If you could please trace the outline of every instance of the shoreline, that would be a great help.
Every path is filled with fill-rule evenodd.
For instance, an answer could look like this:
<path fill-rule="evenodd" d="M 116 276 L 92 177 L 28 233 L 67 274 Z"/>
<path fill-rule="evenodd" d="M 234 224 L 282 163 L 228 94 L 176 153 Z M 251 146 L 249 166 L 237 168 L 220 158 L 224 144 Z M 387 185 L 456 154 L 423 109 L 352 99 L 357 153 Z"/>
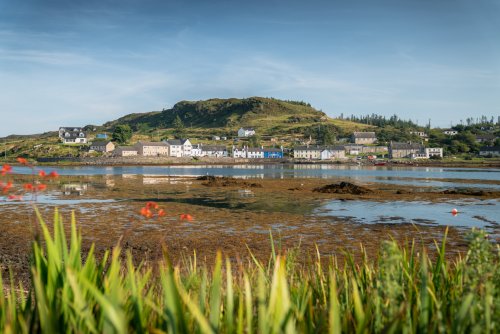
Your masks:
<path fill-rule="evenodd" d="M 86 158 L 72 158 L 63 157 L 59 158 L 40 158 L 36 160 L 36 164 L 40 166 L 115 166 L 119 167 L 132 166 L 179 166 L 220 165 L 224 166 L 243 165 L 333 165 L 375 167 L 434 167 L 477 168 L 500 168 L 500 159 L 493 159 L 478 161 L 467 161 L 411 160 L 378 160 L 387 163 L 383 166 L 376 166 L 371 162 L 364 160 L 298 160 L 292 158 L 284 159 L 255 159 L 223 157 L 223 158 L 206 157 L 194 159 L 191 157 L 183 157 L 179 158 L 171 157 L 108 157 Z"/>

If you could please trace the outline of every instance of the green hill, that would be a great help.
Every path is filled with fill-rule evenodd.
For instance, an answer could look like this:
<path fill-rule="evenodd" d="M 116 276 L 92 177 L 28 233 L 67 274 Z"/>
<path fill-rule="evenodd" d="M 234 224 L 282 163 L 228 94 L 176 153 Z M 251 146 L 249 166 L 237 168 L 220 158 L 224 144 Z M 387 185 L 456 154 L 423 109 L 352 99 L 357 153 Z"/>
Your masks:
<path fill-rule="evenodd" d="M 367 125 L 329 118 L 324 112 L 318 110 L 303 102 L 295 101 L 286 101 L 271 98 L 253 97 L 244 99 L 212 99 L 201 101 L 181 101 L 168 110 L 136 114 L 130 114 L 113 121 L 104 124 L 105 128 L 109 130 L 120 124 L 128 124 L 136 131 L 145 126 L 151 129 L 171 129 L 174 120 L 178 115 L 186 127 L 187 134 L 192 136 L 212 134 L 225 135 L 234 135 L 239 127 L 253 127 L 261 135 L 274 136 L 285 135 L 293 133 L 306 135 L 311 129 L 321 125 L 333 126 L 339 134 L 348 133 L 355 129 L 362 129 L 368 127 Z"/>

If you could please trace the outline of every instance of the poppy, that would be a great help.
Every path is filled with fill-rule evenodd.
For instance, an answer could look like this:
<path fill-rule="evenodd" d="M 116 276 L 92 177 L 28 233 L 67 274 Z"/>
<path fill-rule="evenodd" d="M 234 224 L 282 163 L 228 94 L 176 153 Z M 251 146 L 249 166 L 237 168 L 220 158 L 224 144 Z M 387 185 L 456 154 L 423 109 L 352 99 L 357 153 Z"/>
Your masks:
<path fill-rule="evenodd" d="M 180 217 L 181 221 L 182 220 L 192 221 L 193 219 L 193 217 L 189 214 L 181 214 Z"/>
<path fill-rule="evenodd" d="M 146 204 L 146 208 L 150 209 L 151 208 L 158 209 L 158 207 L 159 207 L 157 203 L 155 202 L 149 201 L 151 202 L 147 202 Z"/>
<path fill-rule="evenodd" d="M 12 182 L 9 181 L 2 189 L 3 193 L 7 193 L 7 192 L 12 186 L 13 185 Z"/>
<path fill-rule="evenodd" d="M 52 171 L 49 173 L 49 177 L 53 178 L 57 178 L 59 175 L 56 171 Z"/>
<path fill-rule="evenodd" d="M 9 195 L 8 198 L 9 200 L 13 200 L 22 201 L 23 197 L 22 195 Z"/>
<path fill-rule="evenodd" d="M 44 184 L 40 184 L 37 186 L 37 190 L 40 191 L 44 191 L 47 187 L 48 186 Z"/>
<path fill-rule="evenodd" d="M 160 209 L 157 214 L 158 214 L 158 217 L 162 217 L 166 215 L 166 213 L 164 209 Z"/>
<path fill-rule="evenodd" d="M 20 157 L 18 157 L 17 160 L 18 162 L 24 165 L 27 165 L 28 164 L 28 160 L 24 158 Z"/>
<path fill-rule="evenodd" d="M 11 172 L 12 171 L 12 167 L 10 165 L 6 164 L 2 166 L 2 170 L 0 172 L 2 176 L 6 175 L 6 174 Z"/>
<path fill-rule="evenodd" d="M 28 184 L 24 184 L 23 187 L 26 191 L 32 191 L 33 189 L 33 185 L 29 183 Z"/>
<path fill-rule="evenodd" d="M 46 172 L 44 170 L 40 170 L 38 173 L 39 176 L 41 177 L 45 177 L 46 176 Z"/>
<path fill-rule="evenodd" d="M 145 217 L 147 218 L 151 218 L 152 216 L 152 212 L 148 209 L 150 208 L 144 207 L 142 208 L 141 209 L 140 214 Z"/>

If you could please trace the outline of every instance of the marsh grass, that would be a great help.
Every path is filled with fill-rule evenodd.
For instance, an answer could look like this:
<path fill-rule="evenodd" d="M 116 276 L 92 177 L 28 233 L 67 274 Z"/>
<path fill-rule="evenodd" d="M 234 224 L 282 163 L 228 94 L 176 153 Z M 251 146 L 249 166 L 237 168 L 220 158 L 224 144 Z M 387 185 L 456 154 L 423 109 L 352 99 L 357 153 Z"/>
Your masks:
<path fill-rule="evenodd" d="M 355 262 L 351 254 L 345 254 L 345 263 L 338 264 L 336 257 L 324 261 L 319 254 L 306 266 L 297 262 L 293 251 L 283 254 L 273 246 L 268 263 L 262 263 L 252 256 L 249 264 L 234 263 L 218 254 L 212 268 L 200 266 L 195 255 L 183 259 L 181 265 L 173 266 L 165 253 L 162 262 L 154 269 L 135 264 L 130 253 L 123 254 L 119 245 L 98 259 L 92 246 L 87 254 L 82 254 L 82 240 L 73 217 L 70 234 L 67 241 L 60 215 L 56 211 L 52 233 L 39 215 L 40 241 L 33 242 L 30 291 L 11 282 L 10 287 L 0 290 L 0 333 L 54 333 L 67 332 L 90 333 L 296 333 L 340 332 L 369 333 L 499 332 L 500 315 L 500 251 L 498 245 L 491 245 L 483 231 L 471 231 L 467 255 L 446 261 L 445 236 L 440 245 L 436 243 L 437 257 L 430 258 L 424 248 L 413 244 L 403 248 L 394 241 L 383 242 L 377 258 L 372 263 L 364 250 L 362 260 Z"/>

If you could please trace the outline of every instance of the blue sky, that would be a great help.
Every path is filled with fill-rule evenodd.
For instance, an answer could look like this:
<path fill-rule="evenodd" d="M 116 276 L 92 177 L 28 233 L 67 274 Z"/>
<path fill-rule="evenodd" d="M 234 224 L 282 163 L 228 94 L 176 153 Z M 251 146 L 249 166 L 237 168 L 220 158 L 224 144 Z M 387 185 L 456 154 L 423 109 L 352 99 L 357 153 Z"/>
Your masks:
<path fill-rule="evenodd" d="M 356 0 L 306 1 L 284 0 L 224 1 L 96 0 L 78 1 L 56 0 L 0 0 L 0 135 L 37 133 L 56 129 L 60 126 L 76 126 L 102 123 L 133 112 L 167 109 L 180 100 L 260 96 L 307 101 L 331 116 L 375 113 L 389 116 L 393 114 L 425 124 L 430 117 L 433 125 L 448 126 L 470 116 L 500 116 L 500 0 Z"/>

